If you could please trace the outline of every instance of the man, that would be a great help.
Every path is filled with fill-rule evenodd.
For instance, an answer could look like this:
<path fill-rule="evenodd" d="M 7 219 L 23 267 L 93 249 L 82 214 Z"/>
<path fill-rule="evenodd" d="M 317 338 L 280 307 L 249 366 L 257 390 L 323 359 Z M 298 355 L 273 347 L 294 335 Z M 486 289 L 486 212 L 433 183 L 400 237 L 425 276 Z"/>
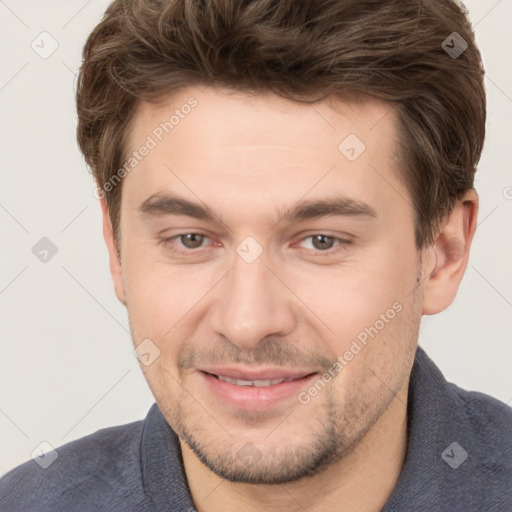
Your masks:
<path fill-rule="evenodd" d="M 469 23 L 458 5 L 450 0 L 306 1 L 183 1 L 115 0 L 86 43 L 77 94 L 79 144 L 96 179 L 116 296 L 127 308 L 135 349 L 156 402 L 144 421 L 102 430 L 59 448 L 59 458 L 44 471 L 31 460 L 10 472 L 0 482 L 0 509 L 8 511 L 293 511 L 512 511 L 512 410 L 494 398 L 449 384 L 417 343 L 421 317 L 442 312 L 453 302 L 466 268 L 477 221 L 478 199 L 472 183 L 484 140 L 485 106 L 482 64 Z"/>

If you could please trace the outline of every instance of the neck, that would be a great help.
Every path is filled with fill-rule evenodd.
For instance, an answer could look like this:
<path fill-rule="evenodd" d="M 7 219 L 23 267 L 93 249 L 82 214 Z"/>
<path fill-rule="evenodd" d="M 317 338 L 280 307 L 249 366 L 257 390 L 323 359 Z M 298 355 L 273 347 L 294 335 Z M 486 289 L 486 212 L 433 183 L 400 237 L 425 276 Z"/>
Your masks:
<path fill-rule="evenodd" d="M 279 485 L 258 485 L 230 482 L 221 478 L 204 466 L 186 444 L 180 440 L 183 455 L 184 467 L 192 497 L 198 512 L 259 512 L 279 510 L 307 510 L 311 512 L 329 511 L 346 512 L 380 512 L 387 502 L 398 480 L 405 460 L 407 441 L 407 395 L 408 387 L 406 382 L 386 411 L 348 455 L 322 472 L 310 477 Z"/>

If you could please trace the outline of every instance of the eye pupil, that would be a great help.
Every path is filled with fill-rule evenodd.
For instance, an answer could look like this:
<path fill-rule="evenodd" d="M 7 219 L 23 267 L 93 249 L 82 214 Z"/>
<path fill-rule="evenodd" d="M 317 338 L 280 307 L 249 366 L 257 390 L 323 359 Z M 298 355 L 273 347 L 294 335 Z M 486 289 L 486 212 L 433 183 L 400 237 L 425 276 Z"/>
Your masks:
<path fill-rule="evenodd" d="M 318 249 L 328 249 L 332 248 L 333 244 L 333 239 L 334 238 L 323 235 L 317 235 L 313 236 L 313 245 Z M 320 240 L 320 245 L 316 245 Z M 325 244 L 326 239 L 327 241 L 327 247 Z"/>

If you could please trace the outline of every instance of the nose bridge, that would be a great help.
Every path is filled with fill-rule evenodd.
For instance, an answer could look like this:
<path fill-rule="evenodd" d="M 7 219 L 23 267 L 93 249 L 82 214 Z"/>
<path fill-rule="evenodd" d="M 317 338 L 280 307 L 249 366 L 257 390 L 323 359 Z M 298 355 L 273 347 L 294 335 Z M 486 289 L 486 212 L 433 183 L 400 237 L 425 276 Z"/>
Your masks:
<path fill-rule="evenodd" d="M 286 288 L 268 267 L 270 261 L 264 251 L 254 259 L 250 258 L 243 252 L 244 247 L 241 243 L 233 260 L 233 267 L 223 281 L 215 301 L 215 311 L 212 317 L 213 327 L 217 334 L 221 334 L 238 346 L 246 348 L 253 348 L 264 338 L 269 335 L 286 334 L 293 329 L 294 321 L 290 301 L 290 294 L 286 292 Z"/>

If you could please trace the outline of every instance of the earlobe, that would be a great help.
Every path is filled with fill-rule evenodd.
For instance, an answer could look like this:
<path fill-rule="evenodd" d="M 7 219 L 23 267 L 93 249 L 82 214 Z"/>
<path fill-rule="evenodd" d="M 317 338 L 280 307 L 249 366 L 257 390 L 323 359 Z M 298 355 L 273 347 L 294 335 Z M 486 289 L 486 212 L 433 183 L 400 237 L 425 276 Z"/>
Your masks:
<path fill-rule="evenodd" d="M 439 313 L 451 305 L 454 300 L 468 263 L 469 251 L 476 229 L 478 209 L 478 197 L 475 190 L 469 190 L 464 197 L 456 203 L 451 213 L 444 222 L 432 247 L 435 257 L 435 266 L 426 280 L 423 287 L 423 305 L 422 314 L 429 315 Z"/>
<path fill-rule="evenodd" d="M 114 283 L 116 296 L 121 303 L 126 306 L 126 302 L 125 295 L 123 278 L 120 252 L 118 248 L 113 229 L 107 204 L 105 198 L 101 198 L 100 203 L 102 212 L 103 224 L 103 234 L 109 255 L 109 262 L 111 275 Z"/>

